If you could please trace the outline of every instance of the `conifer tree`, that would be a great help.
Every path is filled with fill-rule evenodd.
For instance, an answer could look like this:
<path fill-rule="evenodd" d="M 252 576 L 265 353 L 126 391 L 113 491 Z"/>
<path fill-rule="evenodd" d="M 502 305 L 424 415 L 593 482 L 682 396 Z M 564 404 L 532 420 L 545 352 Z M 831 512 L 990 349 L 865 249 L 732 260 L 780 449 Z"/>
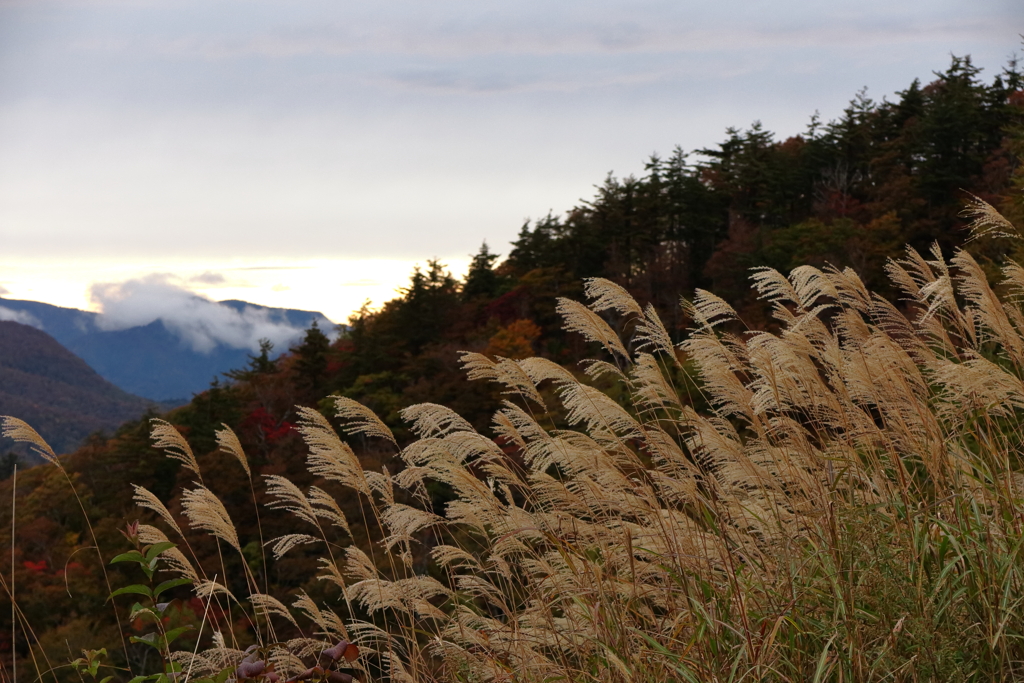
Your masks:
<path fill-rule="evenodd" d="M 485 240 L 477 254 L 473 256 L 462 289 L 462 296 L 464 300 L 469 301 L 482 298 L 492 298 L 497 295 L 501 284 L 501 277 L 494 271 L 494 266 L 500 255 L 491 252 Z"/>
<path fill-rule="evenodd" d="M 330 349 L 330 340 L 319 328 L 318 324 L 315 319 L 307 331 L 303 341 L 294 351 L 296 355 L 295 366 L 299 387 L 314 397 L 319 397 L 326 380 L 326 373 L 328 365 L 328 356 Z"/>

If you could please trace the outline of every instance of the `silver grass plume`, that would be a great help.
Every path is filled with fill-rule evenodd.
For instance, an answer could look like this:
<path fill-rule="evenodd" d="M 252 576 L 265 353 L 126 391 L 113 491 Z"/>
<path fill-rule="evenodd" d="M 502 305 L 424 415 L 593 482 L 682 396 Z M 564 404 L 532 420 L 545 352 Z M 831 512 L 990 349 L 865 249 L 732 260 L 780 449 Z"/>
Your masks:
<path fill-rule="evenodd" d="M 300 418 L 298 429 L 310 451 L 307 461 L 309 472 L 338 482 L 366 495 L 370 495 L 371 490 L 358 459 L 349 446 L 342 441 L 324 416 L 314 409 L 300 406 L 297 410 Z"/>
<path fill-rule="evenodd" d="M 240 464 L 246 473 L 247 477 L 251 477 L 251 473 L 247 458 L 240 442 L 234 431 L 227 424 L 222 424 L 222 429 L 216 430 L 216 440 L 222 452 L 232 455 Z"/>
<path fill-rule="evenodd" d="M 418 436 L 425 437 L 442 436 L 453 431 L 473 431 L 472 425 L 463 418 L 449 408 L 434 403 L 420 403 L 403 409 L 400 413 L 403 420 L 411 423 L 410 427 Z"/>
<path fill-rule="evenodd" d="M 195 585 L 195 592 L 197 597 L 208 600 L 217 595 L 223 595 L 236 604 L 241 604 L 231 591 L 225 585 L 213 580 L 200 580 Z"/>
<path fill-rule="evenodd" d="M 349 434 L 356 434 L 385 439 L 397 447 L 397 443 L 391 431 L 380 419 L 375 413 L 356 401 L 345 397 L 338 396 L 334 398 L 337 417 L 345 422 L 344 431 Z"/>
<path fill-rule="evenodd" d="M 296 533 L 284 535 L 268 541 L 266 545 L 271 546 L 271 551 L 275 559 L 279 560 L 292 549 L 298 546 L 318 543 L 321 539 L 306 534 Z"/>
<path fill-rule="evenodd" d="M 157 513 L 179 536 L 183 536 L 182 531 L 173 516 L 157 496 L 145 488 L 141 486 L 133 484 L 134 495 L 132 500 L 139 506 Z"/>
<path fill-rule="evenodd" d="M 7 437 L 19 442 L 30 444 L 31 450 L 45 460 L 60 467 L 60 463 L 55 453 L 45 440 L 27 423 L 17 418 L 9 416 L 0 416 L 0 423 L 1 427 L 0 435 Z"/>
<path fill-rule="evenodd" d="M 294 617 L 285 605 L 272 596 L 260 593 L 254 593 L 249 596 L 249 602 L 252 603 L 257 612 L 268 618 L 272 615 L 278 616 L 287 620 L 294 626 L 298 626 Z"/>
<path fill-rule="evenodd" d="M 559 297 L 556 310 L 562 317 L 564 321 L 563 326 L 566 331 L 579 333 L 588 340 L 599 343 L 610 353 L 627 360 L 629 356 L 618 335 L 597 313 L 578 302 Z"/>
<path fill-rule="evenodd" d="M 267 493 L 275 498 L 266 505 L 271 509 L 283 509 L 288 511 L 310 524 L 319 528 L 319 524 L 316 511 L 299 488 L 295 484 L 285 477 L 274 475 L 264 475 L 267 485 Z"/>
<path fill-rule="evenodd" d="M 159 418 L 152 418 L 151 422 L 153 426 L 151 432 L 151 437 L 154 447 L 164 450 L 167 456 L 182 463 L 188 469 L 201 478 L 199 467 L 191 448 L 187 442 L 171 424 Z"/>
<path fill-rule="evenodd" d="M 631 315 L 642 317 L 643 313 L 639 305 L 631 295 L 620 285 L 604 278 L 589 278 L 584 280 L 584 294 L 592 300 L 589 306 L 591 310 L 598 313 L 612 309 L 621 315 Z"/>
<path fill-rule="evenodd" d="M 521 363 L 514 360 L 500 357 L 494 361 L 482 354 L 469 352 L 462 352 L 460 360 L 468 379 L 472 381 L 481 379 L 493 381 L 503 385 L 506 389 L 505 394 L 512 394 L 517 393 L 533 401 L 543 407 L 544 402 L 529 375 L 525 373 Z"/>
<path fill-rule="evenodd" d="M 1001 238 L 1020 239 L 1021 235 L 1018 229 L 992 206 L 973 194 L 960 215 L 972 219 L 967 227 L 970 233 L 967 242 L 983 238 Z"/>
<path fill-rule="evenodd" d="M 205 487 L 200 485 L 195 489 L 185 490 L 181 498 L 183 511 L 189 521 L 192 528 L 206 531 L 227 543 L 237 551 L 241 553 L 241 548 L 235 528 L 222 502 L 210 491 Z"/>

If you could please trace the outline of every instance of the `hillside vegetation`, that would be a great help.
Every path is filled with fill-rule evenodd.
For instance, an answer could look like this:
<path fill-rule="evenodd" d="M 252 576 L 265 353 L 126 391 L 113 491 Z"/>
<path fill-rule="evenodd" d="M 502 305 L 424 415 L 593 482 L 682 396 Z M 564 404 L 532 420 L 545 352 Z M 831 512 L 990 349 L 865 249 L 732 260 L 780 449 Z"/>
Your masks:
<path fill-rule="evenodd" d="M 132 422 L 53 464 L 18 474 L 13 573 L 19 618 L 15 642 L 18 666 L 58 667 L 84 648 L 108 647 L 113 676 L 154 672 L 169 655 L 197 676 L 236 670 L 250 644 L 282 679 L 301 674 L 324 648 L 342 639 L 359 642 L 360 656 L 336 672 L 367 680 L 1010 680 L 1023 675 L 1020 412 L 1024 404 L 1024 286 L 1015 227 L 1024 215 L 1024 92 L 1015 65 L 987 84 L 967 59 L 956 60 L 929 85 L 913 84 L 893 102 L 856 98 L 842 118 L 780 142 L 756 126 L 699 155 L 652 159 L 644 178 L 609 179 L 585 205 L 526 225 L 504 262 L 484 247 L 461 283 L 435 261 L 414 273 L 405 292 L 378 311 L 361 311 L 334 344 L 314 326 L 291 354 L 272 362 L 270 348 L 159 423 Z M 139 570 L 100 563 L 131 547 L 116 530 L 140 516 L 131 543 L 175 542 L 162 561 L 195 584 L 172 588 L 160 630 L 192 625 L 167 653 L 121 638 L 153 630 L 143 618 L 129 619 L 130 599 L 105 600 L 111 588 L 139 582 Z M 10 544 L 11 515 L 0 511 L 0 544 Z M 46 674 L 58 681 L 76 676 L 67 666 Z M 981 238 L 964 246 L 970 221 Z M 170 457 L 155 457 L 150 432 Z M 266 668 L 240 671 L 270 681 Z M 34 439 L 18 422 L 7 430 Z"/>
<path fill-rule="evenodd" d="M 0 321 L 0 414 L 18 415 L 30 422 L 44 435 L 57 452 L 68 452 L 79 446 L 88 435 L 101 431 L 112 432 L 126 421 L 136 419 L 156 406 L 152 402 L 127 393 L 106 381 L 82 360 L 68 351 L 47 334 L 32 327 L 9 321 Z"/>

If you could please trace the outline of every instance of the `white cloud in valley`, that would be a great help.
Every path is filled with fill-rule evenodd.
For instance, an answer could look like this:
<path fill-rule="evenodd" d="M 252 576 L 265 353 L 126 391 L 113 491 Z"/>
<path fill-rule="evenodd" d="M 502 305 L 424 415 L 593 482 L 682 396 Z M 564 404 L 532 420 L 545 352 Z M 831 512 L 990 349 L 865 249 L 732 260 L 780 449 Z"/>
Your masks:
<path fill-rule="evenodd" d="M 40 321 L 34 316 L 26 311 L 19 311 L 0 306 L 0 321 L 9 321 L 23 324 L 42 329 Z"/>
<path fill-rule="evenodd" d="M 256 350 L 261 339 L 269 339 L 278 349 L 285 349 L 297 342 L 305 332 L 302 328 L 292 325 L 269 309 L 246 305 L 239 310 L 224 303 L 212 301 L 189 290 L 176 277 L 166 274 L 156 274 L 117 283 L 94 283 L 89 292 L 100 313 L 95 324 L 102 330 L 118 330 L 147 325 L 157 320 L 196 352 L 207 353 L 219 346 Z M 333 327 L 325 318 L 317 322 L 329 334 Z"/>

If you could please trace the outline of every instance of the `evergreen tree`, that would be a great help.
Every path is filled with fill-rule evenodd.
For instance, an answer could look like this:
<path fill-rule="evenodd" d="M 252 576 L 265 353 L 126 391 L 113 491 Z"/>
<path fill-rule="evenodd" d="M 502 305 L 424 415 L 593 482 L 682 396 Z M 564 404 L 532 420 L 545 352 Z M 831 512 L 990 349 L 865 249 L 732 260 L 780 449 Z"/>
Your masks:
<path fill-rule="evenodd" d="M 295 366 L 298 386 L 315 400 L 320 398 L 327 379 L 326 374 L 330 349 L 330 340 L 319 328 L 318 324 L 315 319 L 307 331 L 302 343 L 292 350 L 296 355 Z"/>
<path fill-rule="evenodd" d="M 494 298 L 498 293 L 502 283 L 501 278 L 494 270 L 494 266 L 500 255 L 491 253 L 485 240 L 477 254 L 473 256 L 462 289 L 462 298 L 467 301 L 478 299 Z"/>
<path fill-rule="evenodd" d="M 235 380 L 251 380 L 258 376 L 263 375 L 271 374 L 277 371 L 277 366 L 275 361 L 271 359 L 270 355 L 274 346 L 272 342 L 267 338 L 263 338 L 258 341 L 260 351 L 258 355 L 249 355 L 249 362 L 245 368 L 222 373 L 228 377 Z"/>
<path fill-rule="evenodd" d="M 427 345 L 440 339 L 445 330 L 449 327 L 461 304 L 458 281 L 450 274 L 445 265 L 435 259 L 428 260 L 426 273 L 418 267 L 414 270 L 409 287 L 402 290 L 403 298 L 398 302 L 396 323 L 405 342 L 406 349 L 413 354 L 418 353 Z"/>

